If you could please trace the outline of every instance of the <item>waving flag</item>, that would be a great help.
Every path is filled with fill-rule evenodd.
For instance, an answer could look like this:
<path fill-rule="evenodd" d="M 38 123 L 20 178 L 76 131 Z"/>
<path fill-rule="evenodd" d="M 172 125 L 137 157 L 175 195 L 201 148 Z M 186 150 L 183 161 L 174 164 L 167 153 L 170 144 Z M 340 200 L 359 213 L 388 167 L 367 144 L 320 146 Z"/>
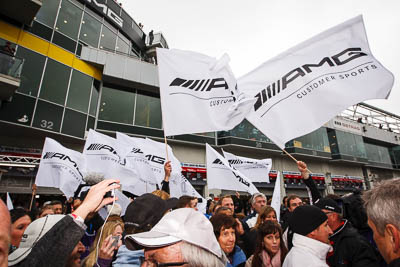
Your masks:
<path fill-rule="evenodd" d="M 252 194 L 259 192 L 258 190 L 248 178 L 234 167 L 222 156 L 210 146 L 211 145 L 206 144 L 207 179 L 208 189 L 222 189 L 238 191 L 243 191 Z"/>
<path fill-rule="evenodd" d="M 271 169 L 272 165 L 272 159 L 261 159 L 261 160 L 244 157 L 239 156 L 223 151 L 224 156 L 233 167 L 242 173 L 247 177 L 253 182 L 265 182 L 270 183 L 269 177 L 269 173 Z"/>
<path fill-rule="evenodd" d="M 85 160 L 83 155 L 76 151 L 66 148 L 51 138 L 46 138 L 35 183 L 38 186 L 59 188 L 66 196 L 68 198 L 73 196 L 76 189 L 82 182 L 83 176 L 83 172 L 85 168 Z"/>
<path fill-rule="evenodd" d="M 257 100 L 246 118 L 255 126 L 282 149 L 288 141 L 316 130 L 333 117 L 351 105 L 370 99 L 388 98 L 394 82 L 394 77 L 383 65 L 374 58 L 369 47 L 362 16 L 358 16 L 324 32 L 292 48 L 258 67 L 238 80 L 238 87 L 240 91 L 255 96 Z"/>
<path fill-rule="evenodd" d="M 205 55 L 193 52 L 173 49 L 163 49 L 157 48 L 157 53 L 159 72 L 160 93 L 164 131 L 166 136 L 207 132 L 227 130 L 232 129 L 241 122 L 255 101 L 254 97 L 248 98 L 237 90 L 236 80 L 228 64 L 229 59 L 226 54 L 218 61 L 215 59 Z"/>

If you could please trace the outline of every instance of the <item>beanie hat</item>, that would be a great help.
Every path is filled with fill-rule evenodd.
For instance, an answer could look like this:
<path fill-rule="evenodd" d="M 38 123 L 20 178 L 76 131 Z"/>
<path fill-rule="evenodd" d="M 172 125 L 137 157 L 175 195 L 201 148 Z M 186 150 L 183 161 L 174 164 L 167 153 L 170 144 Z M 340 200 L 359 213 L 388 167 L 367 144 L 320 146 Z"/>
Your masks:
<path fill-rule="evenodd" d="M 293 232 L 304 236 L 310 233 L 319 227 L 323 223 L 327 220 L 327 215 L 319 208 L 315 206 L 305 205 L 297 207 L 293 212 L 290 213 L 289 222 L 289 226 Z"/>
<path fill-rule="evenodd" d="M 340 214 L 342 213 L 342 209 L 341 208 L 335 200 L 328 198 L 320 198 L 313 204 L 316 206 L 321 209 L 329 210 Z"/>

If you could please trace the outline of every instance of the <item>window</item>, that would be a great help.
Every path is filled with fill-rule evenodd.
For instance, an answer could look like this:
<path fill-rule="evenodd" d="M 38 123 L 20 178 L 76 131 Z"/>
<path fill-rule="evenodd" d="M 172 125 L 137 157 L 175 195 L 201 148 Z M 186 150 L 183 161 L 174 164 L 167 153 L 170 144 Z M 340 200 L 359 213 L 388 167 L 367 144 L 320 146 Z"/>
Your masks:
<path fill-rule="evenodd" d="M 14 94 L 11 102 L 6 102 L 8 101 L 3 102 L 0 111 L 0 120 L 4 120 L 25 125 L 30 125 L 32 119 L 33 111 L 35 103 L 35 98 L 30 97 L 19 94 Z"/>
<path fill-rule="evenodd" d="M 102 49 L 114 51 L 115 50 L 116 40 L 116 34 L 103 25 L 102 32 L 100 39 L 100 48 Z"/>
<path fill-rule="evenodd" d="M 39 54 L 32 51 L 19 46 L 16 55 L 17 57 L 25 59 L 23 68 L 22 69 L 21 80 L 21 84 L 19 88 L 18 87 L 18 92 L 34 96 L 36 97 L 38 92 L 39 87 L 43 72 L 45 60 L 46 58 Z"/>
<path fill-rule="evenodd" d="M 40 98 L 48 100 L 59 104 L 64 105 L 67 90 L 70 74 L 70 68 L 49 58 L 47 64 L 40 93 Z"/>
<path fill-rule="evenodd" d="M 255 141 L 267 142 L 271 143 L 271 140 L 263 134 L 249 122 L 247 120 L 243 120 L 240 124 L 236 126 L 233 130 L 227 131 L 218 132 L 218 136 L 221 137 L 227 137 L 231 136 L 236 137 L 243 138 Z"/>
<path fill-rule="evenodd" d="M 90 93 L 92 86 L 92 77 L 86 75 L 78 71 L 73 70 L 69 90 L 67 104 L 68 107 L 87 113 L 89 104 Z"/>
<path fill-rule="evenodd" d="M 96 80 L 94 80 L 92 90 L 92 92 L 90 104 L 89 114 L 93 116 L 96 116 L 97 110 L 98 101 L 100 88 L 100 82 Z"/>
<path fill-rule="evenodd" d="M 75 40 L 77 39 L 77 37 L 81 20 L 82 14 L 82 10 L 77 7 L 68 1 L 67 0 L 63 0 L 61 4 L 60 12 L 59 13 L 56 26 L 56 30 Z"/>
<path fill-rule="evenodd" d="M 354 157 L 367 158 L 366 152 L 362 136 L 357 135 L 337 130 L 336 131 L 336 137 L 338 148 L 340 154 L 349 155 Z"/>
<path fill-rule="evenodd" d="M 63 108 L 59 106 L 43 101 L 39 100 L 36 109 L 34 116 L 33 126 L 35 127 L 44 129 L 52 131 L 59 132 L 63 113 Z"/>
<path fill-rule="evenodd" d="M 101 23 L 97 20 L 91 16 L 86 13 L 85 12 L 82 22 L 81 30 L 79 39 L 83 41 L 85 43 L 93 47 L 97 48 L 99 40 L 101 27 Z"/>
<path fill-rule="evenodd" d="M 320 128 L 315 131 L 306 135 L 294 139 L 290 146 L 292 146 L 304 148 L 319 151 L 330 152 L 328 137 L 327 133 L 326 128 Z"/>
<path fill-rule="evenodd" d="M 99 119 L 103 120 L 116 122 L 128 124 L 133 124 L 133 117 L 135 98 L 135 93 L 116 89 L 109 87 L 103 86 L 101 96 L 100 108 L 99 115 Z"/>
<path fill-rule="evenodd" d="M 389 164 L 391 165 L 392 163 L 390 158 L 389 149 L 386 147 L 381 146 L 367 143 L 365 143 L 366 153 L 367 151 L 368 160 L 372 162 L 382 163 Z"/>
<path fill-rule="evenodd" d="M 72 110 L 66 109 L 65 111 L 62 130 L 62 133 L 82 138 L 84 138 L 86 123 L 86 115 Z"/>
<path fill-rule="evenodd" d="M 162 125 L 161 107 L 160 98 L 155 96 L 138 92 L 136 106 L 135 125 L 144 126 L 148 127 L 161 129 Z"/>
<path fill-rule="evenodd" d="M 54 25 L 59 6 L 60 0 L 43 0 L 42 5 L 37 14 L 36 15 L 36 20 L 52 28 L 54 27 Z"/>
<path fill-rule="evenodd" d="M 129 41 L 125 38 L 124 38 L 121 36 L 118 37 L 118 38 L 116 50 L 119 52 L 126 54 L 130 53 L 129 52 Z"/>

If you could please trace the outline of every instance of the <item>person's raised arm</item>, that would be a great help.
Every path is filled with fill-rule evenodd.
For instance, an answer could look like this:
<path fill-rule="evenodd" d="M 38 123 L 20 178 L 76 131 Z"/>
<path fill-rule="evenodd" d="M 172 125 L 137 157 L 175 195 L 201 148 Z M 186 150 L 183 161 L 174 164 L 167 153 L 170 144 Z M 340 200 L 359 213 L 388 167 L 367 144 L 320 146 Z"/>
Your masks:
<path fill-rule="evenodd" d="M 164 191 L 169 194 L 170 193 L 169 184 L 169 179 L 171 175 L 172 169 L 171 165 L 171 161 L 167 161 L 164 165 L 164 171 L 165 175 L 164 176 L 164 180 L 162 182 L 162 186 L 161 190 Z"/>
<path fill-rule="evenodd" d="M 311 193 L 312 200 L 315 204 L 315 200 L 316 201 L 322 197 L 318 189 L 317 188 L 315 183 L 313 179 L 311 178 L 310 173 L 305 162 L 301 161 L 297 161 L 298 170 L 299 170 L 306 186 L 310 189 Z"/>

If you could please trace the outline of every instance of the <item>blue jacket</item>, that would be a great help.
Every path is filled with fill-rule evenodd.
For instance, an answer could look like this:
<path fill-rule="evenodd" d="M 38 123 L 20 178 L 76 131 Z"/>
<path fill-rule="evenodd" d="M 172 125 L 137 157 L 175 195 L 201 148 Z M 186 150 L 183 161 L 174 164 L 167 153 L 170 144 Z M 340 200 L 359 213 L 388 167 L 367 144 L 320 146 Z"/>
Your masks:
<path fill-rule="evenodd" d="M 240 247 L 236 246 L 235 245 L 234 251 L 232 263 L 231 264 L 228 260 L 226 267 L 234 267 L 246 262 L 246 257 L 244 253 Z"/>
<path fill-rule="evenodd" d="M 117 257 L 116 255 L 116 259 L 113 263 L 112 266 L 121 267 L 125 267 L 129 266 L 140 267 L 140 257 L 144 257 L 144 250 L 133 250 L 135 251 L 130 250 L 124 245 L 122 245 L 118 250 Z"/>

